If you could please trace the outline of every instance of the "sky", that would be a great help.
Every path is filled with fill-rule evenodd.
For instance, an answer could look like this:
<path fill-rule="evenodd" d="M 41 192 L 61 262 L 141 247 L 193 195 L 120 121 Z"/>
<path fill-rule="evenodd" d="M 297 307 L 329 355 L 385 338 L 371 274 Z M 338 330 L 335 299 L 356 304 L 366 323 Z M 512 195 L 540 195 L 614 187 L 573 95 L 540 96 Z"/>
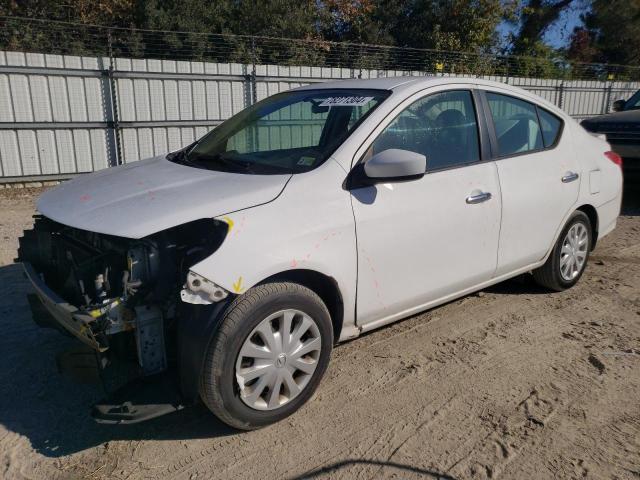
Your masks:
<path fill-rule="evenodd" d="M 558 21 L 554 23 L 546 33 L 544 38 L 545 42 L 555 48 L 567 46 L 571 34 L 576 26 L 583 25 L 579 15 L 583 12 L 583 8 L 573 7 L 564 11 L 561 15 Z"/>

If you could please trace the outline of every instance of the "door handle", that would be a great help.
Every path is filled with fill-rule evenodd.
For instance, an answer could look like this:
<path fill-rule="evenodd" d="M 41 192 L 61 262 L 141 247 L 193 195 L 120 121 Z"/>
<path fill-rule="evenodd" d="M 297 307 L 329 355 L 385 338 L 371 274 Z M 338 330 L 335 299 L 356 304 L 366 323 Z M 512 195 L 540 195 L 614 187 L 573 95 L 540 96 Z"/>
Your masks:
<path fill-rule="evenodd" d="M 492 198 L 492 194 L 488 192 L 482 192 L 482 193 L 471 195 L 466 198 L 466 203 L 469 204 L 476 204 L 484 202 L 489 200 Z"/>
<path fill-rule="evenodd" d="M 579 174 L 574 172 L 567 172 L 561 179 L 563 183 L 569 183 L 574 181 L 578 179 L 579 178 Z"/>

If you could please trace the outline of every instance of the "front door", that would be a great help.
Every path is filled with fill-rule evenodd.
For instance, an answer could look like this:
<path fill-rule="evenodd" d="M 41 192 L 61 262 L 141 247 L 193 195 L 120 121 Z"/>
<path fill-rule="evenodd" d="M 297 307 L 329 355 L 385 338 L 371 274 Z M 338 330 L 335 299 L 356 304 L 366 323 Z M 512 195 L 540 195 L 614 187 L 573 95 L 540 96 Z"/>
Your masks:
<path fill-rule="evenodd" d="M 386 322 L 425 308 L 430 303 L 459 292 L 490 279 L 495 271 L 499 233 L 501 204 L 496 165 L 491 161 L 481 162 L 477 121 L 472 94 L 469 90 L 446 90 L 418 98 L 396 116 L 372 143 L 364 158 L 387 149 L 402 149 L 424 154 L 427 158 L 427 174 L 419 180 L 383 184 L 352 190 L 352 201 L 356 223 L 358 258 L 357 321 L 362 326 Z"/>

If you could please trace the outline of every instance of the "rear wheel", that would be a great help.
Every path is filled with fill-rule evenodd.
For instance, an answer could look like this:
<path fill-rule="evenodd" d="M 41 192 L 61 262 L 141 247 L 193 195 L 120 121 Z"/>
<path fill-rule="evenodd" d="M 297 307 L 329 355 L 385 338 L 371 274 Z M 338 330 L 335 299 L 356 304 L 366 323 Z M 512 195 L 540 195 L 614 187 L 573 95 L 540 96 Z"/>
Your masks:
<path fill-rule="evenodd" d="M 561 291 L 571 287 L 576 284 L 582 275 L 586 266 L 592 243 L 591 223 L 587 215 L 581 211 L 576 211 L 569 219 L 549 257 L 544 265 L 533 272 L 534 278 L 538 284 L 556 291 Z"/>
<path fill-rule="evenodd" d="M 236 299 L 228 309 L 216 334 L 208 348 L 201 380 L 201 397 L 210 410 L 224 422 L 236 428 L 250 430 L 281 420 L 296 411 L 312 396 L 327 367 L 333 342 L 333 328 L 328 310 L 319 297 L 312 291 L 298 284 L 284 282 L 267 284 L 255 287 Z"/>

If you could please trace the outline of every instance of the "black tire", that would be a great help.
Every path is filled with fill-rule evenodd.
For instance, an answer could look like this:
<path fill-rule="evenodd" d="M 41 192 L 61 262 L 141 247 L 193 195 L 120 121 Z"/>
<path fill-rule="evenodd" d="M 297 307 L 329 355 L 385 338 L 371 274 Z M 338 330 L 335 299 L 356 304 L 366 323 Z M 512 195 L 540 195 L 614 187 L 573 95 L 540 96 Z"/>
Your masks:
<path fill-rule="evenodd" d="M 329 362 L 333 341 L 333 329 L 330 315 L 327 308 L 320 298 L 310 289 L 295 283 L 282 282 L 264 284 L 252 288 L 234 300 L 227 310 L 215 335 L 207 348 L 200 384 L 200 395 L 206 406 L 223 422 L 235 428 L 243 430 L 253 430 L 280 421 L 298 410 L 313 394 L 320 382 Z M 285 309 L 297 309 L 308 315 L 316 324 L 321 335 L 321 349 L 316 368 L 310 380 L 299 394 L 281 407 L 271 410 L 256 410 L 245 404 L 240 397 L 240 389 L 235 377 L 235 367 L 239 352 L 247 337 L 259 323 L 270 315 Z"/>
<path fill-rule="evenodd" d="M 593 244 L 592 229 L 591 223 L 588 216 L 583 211 L 576 211 L 570 217 L 560 235 L 552 252 L 544 265 L 532 272 L 535 282 L 542 286 L 555 291 L 562 291 L 572 287 L 579 281 L 585 269 L 588 262 L 589 254 Z M 581 269 L 575 278 L 567 280 L 562 276 L 560 268 L 561 251 L 564 239 L 571 228 L 577 223 L 581 223 L 586 227 L 588 242 L 585 261 Z"/>

